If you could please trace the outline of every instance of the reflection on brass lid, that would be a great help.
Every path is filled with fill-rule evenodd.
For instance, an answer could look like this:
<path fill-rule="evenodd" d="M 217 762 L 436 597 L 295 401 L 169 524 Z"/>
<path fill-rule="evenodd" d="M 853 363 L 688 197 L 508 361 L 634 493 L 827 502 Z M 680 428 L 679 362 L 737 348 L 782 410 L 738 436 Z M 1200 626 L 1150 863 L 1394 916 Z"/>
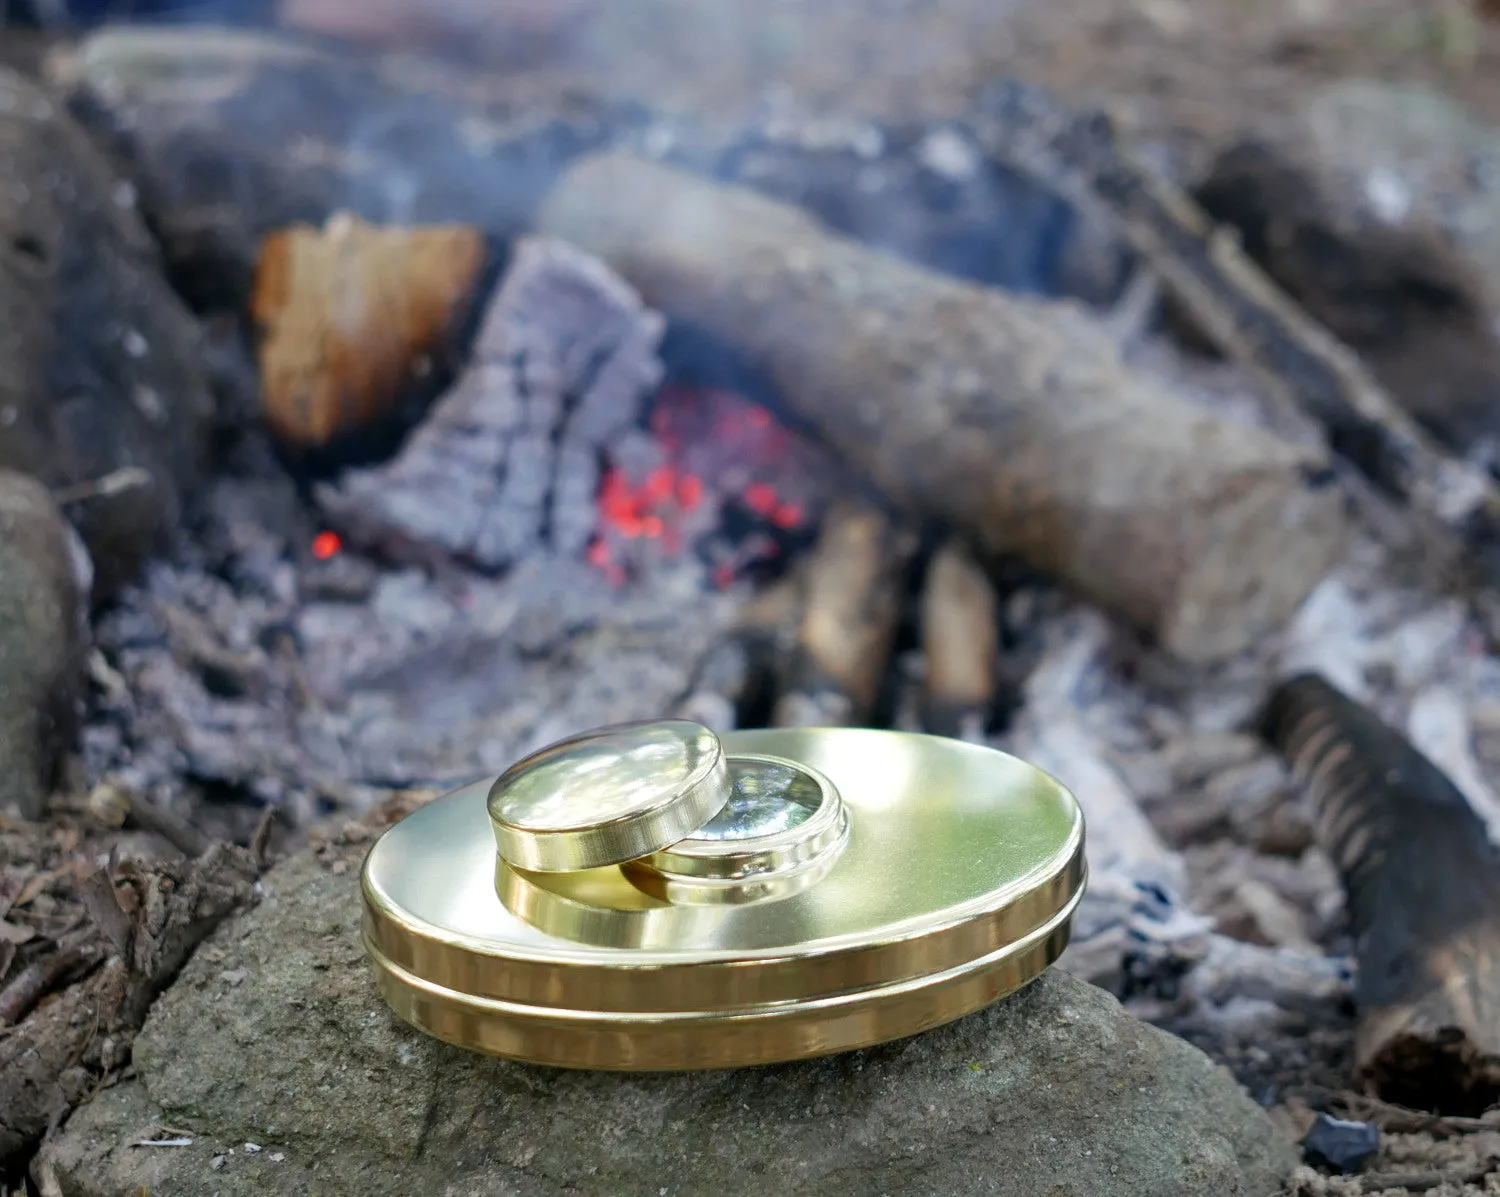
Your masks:
<path fill-rule="evenodd" d="M 678 841 L 710 820 L 729 800 L 730 781 L 718 738 L 707 728 L 683 719 L 610 726 L 562 740 L 528 756 L 501 775 L 489 790 L 488 807 L 499 855 L 512 864 L 535 872 L 568 871 L 611 865 L 638 858 Z"/>
<path fill-rule="evenodd" d="M 467 787 L 422 807 L 385 834 L 366 859 L 364 936 L 382 992 L 395 1011 L 419 1028 L 460 1046 L 535 1063 L 585 1068 L 674 1069 L 739 1066 L 820 1055 L 910 1035 L 968 1013 L 1027 983 L 1063 951 L 1084 880 L 1082 816 L 1074 799 L 1052 777 L 1006 754 L 951 739 L 859 729 L 789 729 L 730 733 L 722 738 L 725 755 L 775 757 L 828 780 L 847 821 L 846 840 L 803 875 L 812 879 L 756 899 L 714 905 L 676 899 L 671 887 L 652 895 L 639 882 L 646 862 L 569 872 L 537 872 L 499 862 L 486 834 L 486 784 Z"/>
<path fill-rule="evenodd" d="M 623 867 L 631 881 L 646 892 L 682 904 L 717 904 L 771 899 L 795 892 L 829 869 L 848 838 L 848 814 L 833 783 L 819 771 L 797 762 L 766 754 L 736 754 L 727 758 L 732 790 L 729 801 L 706 825 L 674 844 Z"/>

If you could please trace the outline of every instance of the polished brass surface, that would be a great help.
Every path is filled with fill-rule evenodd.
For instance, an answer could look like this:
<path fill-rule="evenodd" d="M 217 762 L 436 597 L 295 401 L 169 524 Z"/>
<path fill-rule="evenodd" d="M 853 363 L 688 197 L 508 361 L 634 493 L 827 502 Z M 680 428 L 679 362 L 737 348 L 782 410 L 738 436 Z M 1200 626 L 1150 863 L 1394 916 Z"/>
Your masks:
<path fill-rule="evenodd" d="M 811 881 L 736 902 L 696 904 L 642 888 L 640 864 L 564 872 L 517 869 L 495 858 L 482 782 L 433 801 L 390 829 L 366 858 L 364 937 L 387 1000 L 402 1016 L 438 1037 L 478 1050 L 553 1065 L 599 1068 L 664 1069 L 745 1065 L 825 1053 L 914 1033 L 966 1013 L 1025 983 L 1061 952 L 1083 883 L 1083 823 L 1076 801 L 1049 776 L 1005 754 L 950 739 L 858 729 L 794 729 L 732 733 L 722 738 L 726 754 L 778 756 L 824 775 L 847 811 L 847 841 L 811 871 Z"/>
<path fill-rule="evenodd" d="M 837 853 L 847 840 L 848 816 L 835 785 L 819 771 L 787 759 L 764 754 L 734 754 L 727 759 L 733 789 L 728 803 L 713 819 L 687 837 L 633 864 L 644 875 L 655 872 L 667 878 L 742 882 L 787 874 L 816 864 Z"/>
<path fill-rule="evenodd" d="M 701 827 L 723 808 L 730 797 L 730 778 L 718 738 L 708 728 L 685 720 L 666 720 L 601 728 L 554 743 L 524 758 L 495 780 L 487 800 L 495 843 L 505 861 L 532 871 L 569 871 L 618 864 L 662 849 Z"/>
<path fill-rule="evenodd" d="M 1048 923 L 996 952 L 945 972 L 872 989 L 779 1004 L 722 1011 L 699 1010 L 670 1015 L 581 1011 L 476 998 L 431 984 L 372 952 L 379 989 L 395 1012 L 412 1025 L 451 1044 L 512 1059 L 556 1067 L 607 1070 L 660 1071 L 739 1067 L 813 1057 L 879 1044 L 934 1028 L 980 1009 L 1028 984 L 1064 952 L 1081 890 Z"/>

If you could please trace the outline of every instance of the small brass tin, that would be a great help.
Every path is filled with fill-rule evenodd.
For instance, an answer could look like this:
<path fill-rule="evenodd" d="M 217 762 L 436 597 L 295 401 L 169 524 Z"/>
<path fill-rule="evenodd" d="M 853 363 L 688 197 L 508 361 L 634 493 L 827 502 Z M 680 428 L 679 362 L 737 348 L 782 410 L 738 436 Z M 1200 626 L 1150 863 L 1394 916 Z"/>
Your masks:
<path fill-rule="evenodd" d="M 518 867 L 541 872 L 573 871 L 623 863 L 670 846 L 704 825 L 725 806 L 731 795 L 731 782 L 718 737 L 709 728 L 683 719 L 604 727 L 554 743 L 517 762 L 494 781 L 486 802 L 500 856 Z"/>
<path fill-rule="evenodd" d="M 1005 753 L 941 737 L 859 729 L 790 729 L 732 732 L 721 741 L 749 822 L 742 834 L 731 798 L 718 825 L 619 865 L 548 871 L 518 867 L 499 856 L 489 829 L 489 783 L 477 783 L 437 799 L 389 829 L 368 855 L 363 872 L 364 938 L 383 996 L 402 1018 L 442 1040 L 482 1052 L 545 1065 L 600 1069 L 667 1070 L 745 1066 L 828 1054 L 919 1033 L 977 1009 L 1028 983 L 1062 953 L 1085 881 L 1083 818 L 1074 798 L 1050 776 Z M 784 803 L 781 813 L 745 794 L 746 777 Z"/>

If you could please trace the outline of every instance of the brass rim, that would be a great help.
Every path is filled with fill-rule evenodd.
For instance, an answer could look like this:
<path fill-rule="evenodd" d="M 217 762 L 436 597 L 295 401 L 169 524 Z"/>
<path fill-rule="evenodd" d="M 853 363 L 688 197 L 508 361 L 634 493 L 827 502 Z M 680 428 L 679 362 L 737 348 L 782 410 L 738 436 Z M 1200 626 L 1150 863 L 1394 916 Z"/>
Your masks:
<path fill-rule="evenodd" d="M 682 719 L 612 725 L 558 741 L 527 756 L 500 775 L 490 787 L 487 804 L 499 856 L 518 867 L 537 872 L 569 872 L 617 864 L 645 856 L 692 833 L 718 813 L 730 795 L 730 781 L 722 747 L 710 729 Z M 678 762 L 671 776 L 658 779 L 636 802 L 617 798 L 618 812 L 601 816 L 589 809 L 546 813 L 539 817 L 518 807 L 513 794 L 544 771 L 565 768 L 568 756 L 614 742 L 622 753 L 649 735 L 669 744 L 674 738 L 685 746 L 686 761 Z"/>
<path fill-rule="evenodd" d="M 727 759 L 732 778 L 737 765 L 757 765 L 787 768 L 807 778 L 818 788 L 819 805 L 805 822 L 769 835 L 739 839 L 712 839 L 691 835 L 632 864 L 638 870 L 651 870 L 670 878 L 728 881 L 763 879 L 792 872 L 825 859 L 843 846 L 848 836 L 848 815 L 833 783 L 819 771 L 799 762 L 768 754 L 735 753 Z"/>
<path fill-rule="evenodd" d="M 398 1016 L 418 1029 L 454 1046 L 542 1066 L 602 1070 L 663 1071 L 741 1067 L 811 1058 L 875 1045 L 941 1026 L 987 1006 L 1033 982 L 1067 947 L 1080 890 L 1052 919 L 1021 940 L 935 976 L 923 976 L 861 993 L 727 1011 L 629 1015 L 549 1008 L 474 997 L 437 986 L 398 967 L 366 941 L 382 995 Z"/>

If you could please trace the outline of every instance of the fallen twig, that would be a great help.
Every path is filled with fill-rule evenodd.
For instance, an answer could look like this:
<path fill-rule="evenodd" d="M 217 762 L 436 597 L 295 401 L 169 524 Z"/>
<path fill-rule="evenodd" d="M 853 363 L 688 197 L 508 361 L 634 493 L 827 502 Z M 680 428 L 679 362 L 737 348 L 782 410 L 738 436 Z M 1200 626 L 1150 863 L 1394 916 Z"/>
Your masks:
<path fill-rule="evenodd" d="M 1345 1089 L 1334 1089 L 1322 1086 L 1308 1085 L 1289 1090 L 1287 1096 L 1299 1096 L 1312 1107 L 1344 1117 L 1374 1123 L 1384 1131 L 1403 1133 L 1423 1132 L 1441 1136 L 1476 1133 L 1500 1129 L 1500 1119 L 1489 1116 L 1473 1117 L 1434 1114 Z"/>
<path fill-rule="evenodd" d="M 1494 1163 L 1493 1159 L 1478 1167 L 1462 1172 L 1425 1171 L 1412 1173 L 1376 1172 L 1361 1175 L 1360 1183 L 1363 1190 L 1368 1193 L 1376 1193 L 1391 1189 L 1403 1189 L 1409 1192 L 1423 1192 L 1448 1184 L 1461 1186 L 1480 1182 L 1490 1175 Z"/>
<path fill-rule="evenodd" d="M 89 805 L 92 814 L 114 826 L 127 819 L 143 830 L 160 836 L 192 860 L 206 852 L 213 841 L 201 831 L 138 791 L 103 782 L 90 794 Z"/>
<path fill-rule="evenodd" d="M 16 975 L 0 992 L 0 1025 L 19 1023 L 46 994 L 50 992 L 62 979 L 96 961 L 100 954 L 97 947 L 91 944 L 81 944 L 55 952 L 31 964 Z"/>
<path fill-rule="evenodd" d="M 97 498 L 112 497 L 130 490 L 152 485 L 153 479 L 148 471 L 139 467 L 123 467 L 100 477 L 71 485 L 54 488 L 51 492 L 54 502 L 63 505 Z"/>

